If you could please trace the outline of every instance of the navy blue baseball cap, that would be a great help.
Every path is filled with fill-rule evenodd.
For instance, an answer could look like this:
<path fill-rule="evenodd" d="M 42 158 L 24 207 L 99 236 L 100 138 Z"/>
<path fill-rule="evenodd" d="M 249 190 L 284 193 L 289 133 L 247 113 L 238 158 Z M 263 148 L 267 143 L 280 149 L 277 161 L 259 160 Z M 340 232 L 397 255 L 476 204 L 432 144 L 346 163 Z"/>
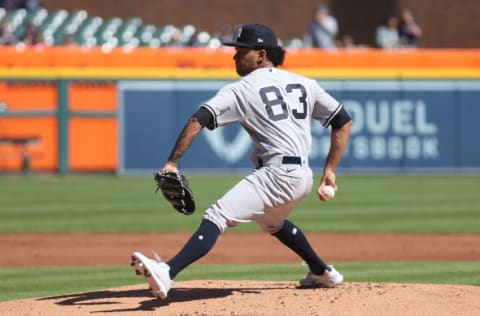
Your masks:
<path fill-rule="evenodd" d="M 225 42 L 222 44 L 228 46 L 241 47 L 278 47 L 278 40 L 276 35 L 273 30 L 266 26 L 258 24 L 246 24 L 238 28 L 236 33 L 235 40 L 231 42 Z"/>

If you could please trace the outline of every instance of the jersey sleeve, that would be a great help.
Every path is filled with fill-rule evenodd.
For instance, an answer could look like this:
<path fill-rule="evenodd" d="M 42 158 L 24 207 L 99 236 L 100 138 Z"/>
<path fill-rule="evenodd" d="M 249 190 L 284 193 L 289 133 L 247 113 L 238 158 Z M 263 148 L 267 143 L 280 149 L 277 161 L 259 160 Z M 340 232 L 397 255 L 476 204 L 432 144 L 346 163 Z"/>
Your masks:
<path fill-rule="evenodd" d="M 240 98 L 235 88 L 235 84 L 230 84 L 220 89 L 215 96 L 210 99 L 211 100 L 206 101 L 203 107 L 210 111 L 213 116 L 213 128 L 221 127 L 222 126 L 241 121 L 243 117 L 239 102 Z"/>
<path fill-rule="evenodd" d="M 340 102 L 335 99 L 315 82 L 313 90 L 314 92 L 314 106 L 312 116 L 315 119 L 321 122 L 322 126 L 326 127 L 330 124 L 332 120 L 339 112 L 342 108 Z"/>

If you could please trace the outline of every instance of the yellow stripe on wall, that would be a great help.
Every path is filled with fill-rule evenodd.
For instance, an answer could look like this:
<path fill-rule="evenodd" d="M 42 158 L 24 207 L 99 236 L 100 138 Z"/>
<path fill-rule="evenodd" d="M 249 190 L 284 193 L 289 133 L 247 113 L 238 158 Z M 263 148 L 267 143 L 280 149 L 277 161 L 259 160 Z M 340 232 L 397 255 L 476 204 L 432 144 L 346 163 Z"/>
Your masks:
<path fill-rule="evenodd" d="M 95 67 L 84 68 L 68 67 L 51 68 L 47 67 L 25 67 L 5 68 L 0 68 L 0 79 L 44 79 L 48 80 L 57 79 L 86 79 L 99 80 L 106 79 L 110 80 L 133 79 L 142 79 L 146 80 L 153 79 L 171 79 L 188 80 L 195 79 L 199 80 L 203 79 L 207 80 L 218 79 L 239 79 L 233 68 L 208 69 L 192 68 L 119 68 Z M 290 68 L 289 70 L 312 78 L 337 80 L 346 79 L 393 79 L 456 79 L 460 80 L 464 79 L 480 79 L 480 69 L 454 68 L 427 69 L 409 68 L 402 69 L 392 68 L 357 68 L 353 69 L 349 68 Z"/>

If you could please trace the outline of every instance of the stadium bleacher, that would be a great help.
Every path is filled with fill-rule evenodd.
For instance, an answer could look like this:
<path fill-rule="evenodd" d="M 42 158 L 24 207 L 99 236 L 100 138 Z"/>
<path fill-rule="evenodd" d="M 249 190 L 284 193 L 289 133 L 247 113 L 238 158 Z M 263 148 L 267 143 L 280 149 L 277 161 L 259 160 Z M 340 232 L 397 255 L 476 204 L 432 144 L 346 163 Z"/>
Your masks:
<path fill-rule="evenodd" d="M 153 47 L 170 46 L 175 36 L 179 32 L 179 42 L 174 43 L 178 46 L 189 46 L 192 36 L 196 36 L 195 46 L 215 48 L 221 46 L 220 34 L 211 34 L 205 31 L 197 30 L 195 26 L 188 24 L 180 26 L 170 25 L 157 25 L 147 24 L 139 17 L 124 19 L 117 17 L 107 18 L 90 15 L 86 10 L 79 10 L 71 12 L 64 10 L 49 10 L 42 8 L 30 13 L 25 9 L 18 9 L 7 12 L 4 8 L 0 8 L 0 22 L 8 21 L 10 29 L 17 38 L 22 38 L 28 23 L 35 25 L 43 37 L 45 44 L 55 46 L 62 45 L 66 36 L 71 35 L 79 46 L 89 47 L 107 45 L 111 47 Z M 301 47 L 301 39 L 290 39 L 283 44 L 287 47 Z"/>

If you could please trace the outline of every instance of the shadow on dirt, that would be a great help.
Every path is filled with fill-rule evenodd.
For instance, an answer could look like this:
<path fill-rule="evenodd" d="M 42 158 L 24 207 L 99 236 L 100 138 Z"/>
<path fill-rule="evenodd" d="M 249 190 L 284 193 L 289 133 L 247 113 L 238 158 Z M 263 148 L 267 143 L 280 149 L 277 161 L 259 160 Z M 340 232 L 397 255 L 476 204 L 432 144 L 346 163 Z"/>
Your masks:
<path fill-rule="evenodd" d="M 244 293 L 260 293 L 264 289 L 226 288 L 173 288 L 166 299 L 161 300 L 155 299 L 149 290 L 126 290 L 122 291 L 108 290 L 56 296 L 38 299 L 40 301 L 55 300 L 57 305 L 72 306 L 107 306 L 120 305 L 124 302 L 120 299 L 129 298 L 151 298 L 146 300 L 138 302 L 138 306 L 134 308 L 124 308 L 106 309 L 93 312 L 98 313 L 144 311 L 152 311 L 160 307 L 188 301 L 203 300 L 226 297 L 231 295 L 235 292 Z"/>

